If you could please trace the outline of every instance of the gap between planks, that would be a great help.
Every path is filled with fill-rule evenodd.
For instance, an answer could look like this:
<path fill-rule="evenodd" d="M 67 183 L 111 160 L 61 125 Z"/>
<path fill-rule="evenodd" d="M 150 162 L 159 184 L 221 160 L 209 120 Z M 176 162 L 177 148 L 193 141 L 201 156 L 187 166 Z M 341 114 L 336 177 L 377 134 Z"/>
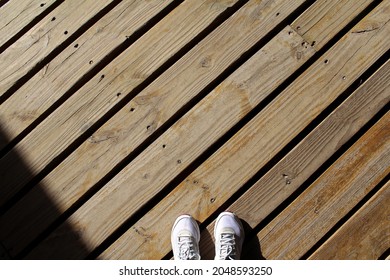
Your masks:
<path fill-rule="evenodd" d="M 379 258 L 390 246 L 390 207 L 386 207 L 390 204 L 390 183 L 388 182 L 360 209 L 312 255 L 309 259 L 363 259 L 374 260 Z"/>
<path fill-rule="evenodd" d="M 221 14 L 230 7 L 233 1 L 225 1 L 216 7 L 207 1 L 207 5 L 200 1 L 187 1 L 182 4 L 130 47 L 96 75 L 93 79 L 88 82 L 52 114 L 39 125 L 6 155 L 0 161 L 1 169 L 4 180 L 3 194 L 0 198 L 0 205 L 3 205 L 36 175 L 46 168 L 50 168 L 50 164 L 57 165 L 56 161 L 65 153 L 69 153 L 68 149 L 72 150 L 72 144 L 97 122 L 106 113 L 123 99 L 126 95 L 130 95 L 129 91 L 136 88 L 164 64 L 193 39 L 194 34 L 201 32 Z M 9 171 L 16 170 L 18 164 L 12 157 L 13 150 L 21 154 L 30 168 L 31 173 L 25 173 L 18 171 L 18 177 L 13 176 Z M 183 18 L 178 27 L 175 23 L 179 18 Z"/>
<path fill-rule="evenodd" d="M 167 220 L 173 220 L 181 213 L 189 213 L 201 222 L 220 205 L 235 190 L 244 182 L 265 162 L 284 145 L 280 141 L 285 143 L 294 136 L 299 127 L 305 127 L 311 118 L 318 113 L 347 88 L 350 83 L 381 56 L 387 49 L 382 43 L 383 35 L 388 33 L 388 25 L 375 35 L 366 40 L 359 38 L 353 33 L 354 29 L 329 51 L 282 94 L 236 135 L 195 171 L 153 209 L 134 225 L 106 251 L 102 254 L 102 258 L 133 258 L 148 259 L 161 258 L 161 254 L 170 249 L 169 240 L 159 233 L 169 232 Z M 358 28 L 366 22 L 377 21 L 385 25 L 386 19 L 381 12 L 387 7 L 383 5 L 376 9 L 354 28 Z M 283 113 L 303 111 L 307 114 L 299 114 L 299 120 L 283 119 L 285 116 L 278 107 L 283 108 Z M 342 70 L 338 79 L 334 79 L 334 74 Z M 317 90 L 307 91 L 307 88 L 312 88 L 315 83 Z M 355 52 L 345 47 L 354 46 Z M 288 135 L 286 139 L 281 139 L 281 135 Z M 348 76 L 348 80 L 342 79 L 343 75 Z M 260 152 L 265 150 L 269 152 L 265 155 Z M 363 53 L 366 59 L 359 59 Z M 332 63 L 323 63 L 327 59 Z M 224 186 L 223 192 L 219 186 Z M 186 199 L 191 197 L 191 202 Z M 133 244 L 131 249 L 128 244 Z M 291 96 L 300 97 L 295 99 Z"/>
<path fill-rule="evenodd" d="M 0 56 L 3 68 L 0 74 L 0 101 L 1 103 L 12 94 L 13 87 L 18 87 L 18 81 L 21 81 L 25 75 L 37 68 L 41 67 L 40 63 L 46 58 L 49 58 L 54 51 L 65 44 L 70 44 L 69 40 L 72 34 L 76 35 L 84 32 L 83 28 L 89 22 L 94 20 L 97 15 L 107 7 L 114 3 L 118 2 L 118 0 L 87 0 L 83 1 L 73 0 L 67 0 L 55 10 L 50 13 L 31 29 L 14 43 L 11 48 L 6 49 Z"/>
<path fill-rule="evenodd" d="M 40 1 L 23 1 L 22 3 L 15 1 L 11 1 L 2 7 L 0 11 L 1 16 L 0 19 L 0 46 L 1 46 L 10 39 L 14 36 L 22 29 L 52 5 L 56 0 L 52 0 L 46 1 L 45 5 L 41 6 Z"/>
<path fill-rule="evenodd" d="M 339 220 L 361 200 L 390 172 L 389 159 L 390 161 L 389 136 L 388 131 L 390 127 L 390 113 L 388 113 L 376 124 L 338 160 L 328 170 L 277 217 L 258 234 L 263 256 L 268 259 L 298 259 L 308 250 Z"/>
<path fill-rule="evenodd" d="M 50 0 L 45 2 L 34 0 L 28 1 L 12 1 L 0 9 L 0 54 L 9 47 L 49 13 L 59 6 L 64 0 Z"/>
<path fill-rule="evenodd" d="M 135 1 L 125 0 L 118 5 L 77 39 L 74 44 L 70 45 L 22 86 L 9 98 L 1 106 L 0 117 L 2 128 L 7 134 L 9 142 L 0 143 L 0 150 L 5 149 L 18 139 L 34 127 L 41 120 L 63 102 L 87 81 L 93 77 L 95 73 L 108 64 L 111 59 L 130 45 L 134 36 L 139 37 L 148 30 L 151 24 L 160 19 L 160 13 L 164 14 L 165 9 L 171 9 L 170 5 L 175 1 Z"/>
<path fill-rule="evenodd" d="M 317 170 L 327 161 L 366 124 L 390 101 L 388 90 L 390 83 L 390 62 L 388 62 L 377 71 L 346 100 L 337 108 L 291 151 L 261 178 L 246 192 L 226 209 L 235 213 L 244 220 L 248 231 L 247 236 L 253 235 L 252 229 L 256 230 L 282 203 L 301 187 L 310 177 Z M 214 222 L 212 222 L 202 234 L 201 250 L 205 254 L 201 257 L 208 259 L 213 257 L 212 240 L 207 236 L 212 236 Z M 245 252 L 249 258 L 265 257 L 258 252 Z"/>
<path fill-rule="evenodd" d="M 109 103 L 118 103 L 117 89 L 115 89 L 118 85 L 125 88 L 129 86 L 128 81 L 135 87 L 144 80 L 155 70 L 171 57 L 173 57 L 175 51 L 179 51 L 181 47 L 191 42 L 194 35 L 200 33 L 222 15 L 225 16 L 226 12 L 230 6 L 238 1 L 222 1 L 216 6 L 211 3 L 206 4 L 200 1 L 187 1 L 176 9 L 143 37 L 136 42 L 136 46 L 132 45 L 132 47 L 124 53 L 103 71 L 110 69 L 114 72 L 118 71 L 118 63 L 122 65 L 122 74 L 116 77 L 117 84 L 104 80 L 99 82 L 103 84 L 101 88 L 107 92 L 112 90 L 115 97 L 114 101 L 110 98 Z M 94 106 L 100 106 L 96 100 L 94 92 L 90 92 L 91 87 L 96 90 L 95 84 L 91 83 L 90 87 L 81 92 L 74 102 L 78 103 L 80 98 L 84 98 L 83 93 L 87 92 L 92 102 L 96 102 Z M 185 20 L 181 22 L 182 28 L 177 28 L 174 22 L 183 17 Z M 71 201 L 65 201 L 71 205 L 83 194 L 77 193 L 70 194 L 78 196 Z M 69 106 L 62 110 L 69 109 L 68 114 L 72 114 L 73 106 Z M 71 115 L 74 121 L 79 121 L 79 115 Z M 151 130 L 141 135 L 149 137 Z M 127 80 L 122 75 L 134 76 Z M 126 90 L 119 90 L 123 93 L 119 99 L 125 95 Z M 19 251 L 18 246 L 13 247 L 15 252 Z M 29 242 L 36 236 L 29 236 Z M 47 133 L 54 134 L 48 128 Z M 62 117 L 60 112 L 57 116 L 61 119 Z M 203 67 L 205 71 L 209 71 L 207 67 Z M 150 45 L 150 50 L 144 47 Z M 38 203 L 28 204 L 31 205 L 38 205 Z M 46 220 L 46 225 L 51 223 Z M 67 208 L 61 208 L 63 212 Z M 140 98 L 141 105 L 143 98 Z M 156 47 L 157 43 L 161 47 Z M 146 73 L 141 75 L 141 71 Z M 235 55 L 239 56 L 239 52 Z M 158 61 L 155 57 L 159 57 Z M 142 61 L 141 65 L 138 61 Z M 103 99 L 107 97 L 101 96 Z M 90 111 L 94 111 L 92 107 Z M 86 112 L 78 112 L 82 114 Z M 72 123 L 68 126 L 72 127 Z M 38 194 L 41 191 L 37 190 Z M 64 139 L 57 139 L 61 141 Z"/>
<path fill-rule="evenodd" d="M 245 26 L 245 30 L 248 30 L 254 34 L 256 34 L 257 37 L 251 39 L 253 44 L 258 41 L 258 37 L 260 36 L 264 36 L 267 32 L 268 31 L 263 29 L 265 28 L 256 27 L 259 29 L 252 30 L 251 25 Z M 238 13 L 237 17 L 233 16 L 231 19 L 232 22 L 235 23 L 237 22 L 237 18 L 241 20 L 243 16 L 239 17 L 240 13 L 241 15 L 246 14 L 250 15 L 249 11 L 247 10 L 251 11 L 251 9 L 257 8 L 257 6 L 253 4 L 249 5 L 248 4 L 248 8 L 242 8 Z M 227 57 L 226 56 L 227 51 L 223 52 L 224 48 L 222 48 L 223 44 L 221 44 L 221 46 L 222 50 L 219 50 L 216 54 L 215 48 L 215 44 L 211 44 L 211 43 L 212 42 L 208 41 L 203 45 L 203 47 L 207 46 L 207 48 L 212 48 L 214 54 L 219 56 L 223 55 L 223 57 Z M 295 47 L 300 50 L 302 49 L 302 52 L 305 50 L 309 51 L 309 48 L 306 47 L 306 45 L 302 44 L 302 40 L 299 36 L 294 38 L 298 41 L 295 41 L 294 46 Z M 265 26 L 270 26 L 266 29 L 270 29 L 275 26 L 274 17 L 274 13 L 269 13 L 271 14 L 267 17 L 270 20 L 264 21 Z M 220 37 L 218 36 L 224 36 L 226 35 L 225 31 L 220 31 L 220 33 L 216 33 L 216 38 L 211 37 L 214 42 L 214 40 L 220 42 Z M 286 32 L 282 34 L 284 35 L 283 36 L 289 37 L 293 36 L 291 32 Z M 248 22 L 252 22 L 252 24 L 256 24 L 257 20 L 248 18 Z M 226 23 L 224 28 L 226 28 L 223 30 L 231 30 L 231 28 L 227 28 L 230 26 Z M 247 40 L 252 37 L 255 35 L 249 36 L 245 36 L 245 34 L 243 34 L 246 40 Z M 288 9 L 293 10 L 293 8 L 287 5 L 285 5 L 285 9 Z M 235 29 L 239 29 L 242 33 L 243 29 L 238 26 L 235 26 Z M 234 48 L 240 48 L 240 51 L 242 51 L 242 45 L 240 45 Z M 231 45 L 235 46 L 234 41 L 233 42 L 229 42 L 229 45 Z M 275 6 L 272 10 L 276 10 L 279 6 Z M 291 59 L 298 60 L 295 55 Z M 238 57 L 239 55 L 240 54 L 236 54 L 233 56 Z M 206 71 L 207 69 L 205 70 L 200 68 L 200 71 Z M 234 38 L 237 38 L 237 34 L 235 34 Z M 289 52 L 288 54 L 287 52 L 286 56 L 290 56 Z M 300 57 L 300 59 L 304 57 L 303 53 L 302 53 L 302 57 Z M 195 58 L 199 58 L 198 54 Z M 136 112 L 138 108 L 136 108 L 134 112 Z M 247 44 L 248 41 L 244 41 Z M 231 53 L 234 50 L 230 50 Z M 194 52 L 195 55 L 198 52 Z M 159 99 L 160 103 L 161 105 L 161 100 Z M 98 144 L 102 143 L 104 142 L 98 142 L 100 143 Z M 298 63 L 301 65 L 301 62 Z M 272 53 L 272 49 L 270 52 Z M 166 147 L 167 149 L 168 151 L 168 147 Z M 192 64 L 187 64 L 190 65 Z M 269 86 L 271 85 L 266 85 Z M 144 128 L 145 130 L 145 125 Z"/>

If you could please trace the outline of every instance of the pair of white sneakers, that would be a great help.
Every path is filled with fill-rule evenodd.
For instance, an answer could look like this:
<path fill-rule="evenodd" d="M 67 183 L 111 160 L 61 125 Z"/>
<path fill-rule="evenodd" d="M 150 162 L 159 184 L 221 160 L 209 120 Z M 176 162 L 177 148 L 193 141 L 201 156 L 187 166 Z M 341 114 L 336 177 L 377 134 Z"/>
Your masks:
<path fill-rule="evenodd" d="M 241 222 L 235 214 L 230 212 L 222 212 L 218 217 L 216 221 L 214 231 L 215 243 L 215 260 L 233 260 L 240 259 L 241 252 L 244 239 L 244 230 Z M 174 257 L 175 260 L 200 260 L 199 246 L 200 232 L 197 222 L 189 215 L 181 215 L 176 220 L 173 226 L 171 234 L 171 240 Z"/>

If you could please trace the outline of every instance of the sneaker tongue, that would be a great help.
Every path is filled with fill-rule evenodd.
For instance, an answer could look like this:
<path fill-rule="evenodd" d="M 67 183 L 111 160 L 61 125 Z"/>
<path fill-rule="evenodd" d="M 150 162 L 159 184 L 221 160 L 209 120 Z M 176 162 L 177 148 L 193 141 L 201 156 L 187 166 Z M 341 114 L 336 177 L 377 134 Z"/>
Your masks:
<path fill-rule="evenodd" d="M 196 252 L 195 253 L 194 241 L 191 235 L 188 235 L 184 233 L 179 235 L 179 255 L 181 260 L 194 260 L 199 259 L 199 258 Z"/>
<path fill-rule="evenodd" d="M 221 234 L 220 245 L 220 259 L 227 260 L 234 260 L 236 256 L 235 243 L 235 237 L 234 233 L 229 233 L 223 233 Z"/>

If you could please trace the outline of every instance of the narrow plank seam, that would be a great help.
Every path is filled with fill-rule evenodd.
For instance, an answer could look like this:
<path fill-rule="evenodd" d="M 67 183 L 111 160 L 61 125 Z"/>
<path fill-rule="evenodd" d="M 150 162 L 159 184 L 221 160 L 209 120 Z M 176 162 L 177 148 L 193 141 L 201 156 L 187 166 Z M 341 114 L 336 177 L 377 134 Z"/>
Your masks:
<path fill-rule="evenodd" d="M 380 111 L 357 132 L 344 144 L 328 159 L 304 182 L 302 184 L 292 195 L 276 208 L 254 228 L 252 232 L 248 234 L 248 239 L 256 238 L 257 234 L 285 209 L 316 180 L 333 164 L 362 136 L 371 128 L 371 126 L 384 116 L 388 110 L 387 107 L 390 104 L 386 104 Z M 367 80 L 384 64 L 383 60 L 387 61 L 389 51 L 368 69 L 348 88 L 331 104 L 307 127 L 302 131 L 302 135 L 297 135 L 298 139 L 294 139 L 284 148 L 287 148 L 285 152 L 280 155 L 280 158 L 284 157 L 291 150 L 300 142 L 318 125 L 325 120 L 328 115 L 332 113 L 334 109 L 341 105 L 359 86 Z M 258 180 L 262 177 L 262 174 L 258 174 L 255 179 L 248 182 L 249 188 Z M 303 259 L 310 257 L 306 253 L 302 258 Z M 273 158 L 271 161 L 275 161 Z M 236 200 L 238 196 L 234 198 Z M 232 203 L 231 201 L 228 205 Z"/>
<path fill-rule="evenodd" d="M 58 0 L 53 3 L 40 14 L 36 17 L 28 24 L 18 32 L 2 45 L 0 47 L 0 54 L 2 53 L 19 39 L 29 30 L 44 18 L 53 11 L 61 5 L 65 0 Z M 0 102 L 0 104 L 4 102 L 1 97 Z M 0 7 L 1 9 L 1 4 Z"/>
<path fill-rule="evenodd" d="M 350 220 L 361 208 L 368 203 L 370 199 L 382 189 L 390 179 L 390 175 L 388 175 L 380 181 L 364 198 L 360 201 L 343 217 L 316 243 L 312 248 L 308 250 L 306 254 L 301 257 L 302 260 L 310 258 L 321 246 L 335 234 L 337 230 Z"/>
<path fill-rule="evenodd" d="M 244 193 L 257 181 L 265 174 L 282 158 L 286 155 L 300 142 L 317 126 L 336 108 L 343 102 L 365 81 L 373 74 L 387 61 L 390 51 L 388 51 L 368 69 L 322 112 L 317 117 L 274 157 L 238 191 L 217 210 L 215 214 L 210 216 L 200 227 L 204 229 L 215 219 L 218 212 L 225 209 Z M 339 157 L 338 155 L 349 148 L 355 142 L 357 137 L 370 128 L 366 125 L 353 137 L 345 144 L 327 161 L 307 180 L 302 185 L 290 198 L 280 205 L 259 224 L 248 236 L 248 238 L 253 237 L 275 217 L 278 215 L 301 193 L 329 166 Z M 299 70 L 298 76 L 305 71 L 317 60 L 345 35 L 359 22 L 381 3 L 373 2 L 363 11 L 357 16 L 340 31 L 327 43 L 310 58 Z M 383 116 L 385 112 L 383 108 L 372 120 L 376 120 Z"/>
<path fill-rule="evenodd" d="M 186 168 L 180 173 L 152 199 L 148 202 L 131 217 L 126 221 L 118 229 L 90 254 L 87 258 L 92 259 L 96 258 L 102 252 L 111 245 L 113 241 L 121 235 L 146 213 L 158 203 L 162 196 L 168 193 L 190 173 L 200 165 L 221 146 L 225 143 L 228 138 L 246 124 L 245 123 L 250 121 L 254 112 L 253 110 L 237 124 L 205 151 Z M 304 3 L 282 21 L 263 38 L 250 49 L 240 57 L 240 59 L 227 68 L 222 74 L 213 81 L 196 97 L 196 101 L 191 101 L 189 105 L 190 107 L 199 102 L 221 82 L 229 76 L 263 47 L 271 39 L 280 32 L 297 17 L 313 3 L 310 2 Z M 153 141 L 159 136 L 163 134 L 170 126 L 183 116 L 185 112 L 180 112 L 180 115 L 177 113 L 161 127 L 158 131 L 164 127 L 163 131 L 159 132 Z M 272 101 L 275 96 L 275 91 L 279 92 L 282 91 L 277 89 L 269 95 L 269 97 L 258 105 L 262 108 Z M 131 162 L 130 160 L 126 160 L 124 166 Z M 283 83 L 285 88 L 289 83 Z M 131 157 L 131 160 L 139 154 Z M 245 119 L 244 124 L 242 121 Z"/>
<path fill-rule="evenodd" d="M 49 63 L 57 56 L 67 47 L 78 38 L 83 34 L 97 22 L 119 4 L 122 0 L 114 0 L 102 9 L 88 20 L 80 27 L 70 36 L 60 44 L 56 47 L 44 58 L 34 66 L 32 67 L 30 71 L 16 81 L 0 98 L 0 106 L 6 100 L 29 80 L 37 73 L 47 64 Z M 57 9 L 57 1 L 53 4 Z M 60 4 L 66 0 L 60 0 Z M 0 53 L 4 51 L 1 47 Z"/>

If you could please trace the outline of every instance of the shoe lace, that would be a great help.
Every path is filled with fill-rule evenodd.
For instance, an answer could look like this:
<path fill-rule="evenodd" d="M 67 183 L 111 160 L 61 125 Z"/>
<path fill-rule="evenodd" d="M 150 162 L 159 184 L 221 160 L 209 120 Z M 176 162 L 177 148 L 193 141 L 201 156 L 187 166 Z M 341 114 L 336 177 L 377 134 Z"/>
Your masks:
<path fill-rule="evenodd" d="M 189 236 L 181 236 L 178 241 L 179 251 L 179 259 L 182 260 L 195 260 L 199 259 L 199 255 L 196 250 L 194 241 L 193 237 Z"/>
<path fill-rule="evenodd" d="M 219 243 L 220 243 L 219 249 L 220 253 L 219 256 L 219 260 L 235 260 L 236 258 L 236 254 L 235 237 L 233 233 L 222 233 L 221 236 Z"/>

